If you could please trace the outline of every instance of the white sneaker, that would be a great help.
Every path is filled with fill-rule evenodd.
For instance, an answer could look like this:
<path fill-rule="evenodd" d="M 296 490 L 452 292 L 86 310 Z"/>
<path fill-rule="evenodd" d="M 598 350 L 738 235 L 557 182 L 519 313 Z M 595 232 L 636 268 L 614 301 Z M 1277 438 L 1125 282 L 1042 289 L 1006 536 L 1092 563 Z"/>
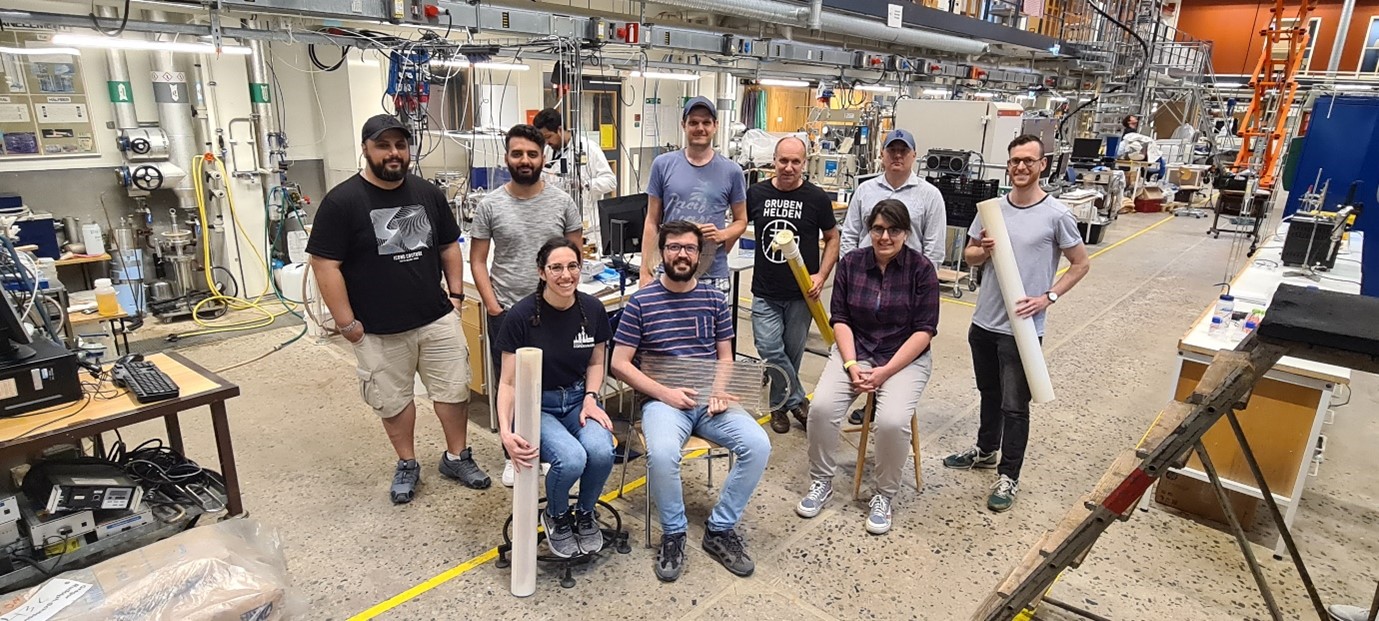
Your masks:
<path fill-rule="evenodd" d="M 892 512 L 891 499 L 878 494 L 873 496 L 869 504 L 870 510 L 866 523 L 867 532 L 874 535 L 881 535 L 887 533 L 891 528 L 893 516 Z"/>
<path fill-rule="evenodd" d="M 515 482 L 515 472 L 513 462 L 509 459 L 504 461 L 505 463 L 501 478 L 503 485 L 510 488 L 514 486 Z"/>
<path fill-rule="evenodd" d="M 796 508 L 797 515 L 804 518 L 812 518 L 818 515 L 833 493 L 831 482 L 824 480 L 816 480 L 811 483 L 810 491 L 798 504 Z"/>

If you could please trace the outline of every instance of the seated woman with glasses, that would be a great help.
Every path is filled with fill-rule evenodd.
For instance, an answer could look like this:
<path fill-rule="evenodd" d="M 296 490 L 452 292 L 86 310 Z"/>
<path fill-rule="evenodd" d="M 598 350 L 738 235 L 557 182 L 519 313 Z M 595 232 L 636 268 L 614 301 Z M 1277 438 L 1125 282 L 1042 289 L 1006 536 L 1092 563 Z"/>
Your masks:
<path fill-rule="evenodd" d="M 596 503 L 613 468 L 614 450 L 611 421 L 601 406 L 598 395 L 605 377 L 606 348 L 612 332 L 604 307 L 595 297 L 576 291 L 581 279 L 581 257 L 578 246 L 564 237 L 550 239 L 539 250 L 535 261 L 540 280 L 536 292 L 512 306 L 497 343 L 503 355 L 497 403 L 502 441 L 518 470 L 537 466 L 538 459 L 551 465 L 546 477 L 547 508 L 540 515 L 551 552 L 560 558 L 595 553 L 603 547 L 603 537 L 595 515 Z M 532 346 L 543 349 L 540 451 L 514 433 L 512 425 L 515 403 L 514 387 L 517 349 Z M 568 497 L 576 480 L 580 483 L 579 496 L 572 515 Z"/>
<path fill-rule="evenodd" d="M 855 397 L 862 393 L 875 393 L 876 457 L 875 488 L 865 526 L 868 533 L 879 535 L 890 531 L 894 498 L 901 489 L 902 471 L 911 446 L 911 417 L 932 372 L 931 342 L 936 333 L 939 315 L 939 286 L 936 269 L 927 257 L 905 244 L 911 229 L 911 217 L 904 203 L 895 199 L 880 200 L 864 223 L 872 244 L 848 253 L 836 267 L 831 306 L 831 321 L 837 340 L 815 389 L 807 427 L 811 488 L 795 509 L 802 518 L 817 516 L 833 493 L 832 481 L 837 467 L 833 452 L 839 444 L 841 423 Z"/>

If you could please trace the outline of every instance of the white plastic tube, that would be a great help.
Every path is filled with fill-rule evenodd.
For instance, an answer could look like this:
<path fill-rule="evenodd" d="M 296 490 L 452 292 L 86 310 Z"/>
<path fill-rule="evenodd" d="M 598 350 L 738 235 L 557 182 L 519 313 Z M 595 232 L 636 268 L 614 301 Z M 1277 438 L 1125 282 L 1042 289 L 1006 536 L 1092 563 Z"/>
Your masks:
<path fill-rule="evenodd" d="M 537 562 L 537 518 L 539 491 L 538 468 L 520 468 L 515 475 L 513 506 L 511 591 L 514 596 L 527 597 L 535 593 Z M 515 387 L 515 433 L 532 446 L 539 450 L 542 383 L 542 349 L 526 346 L 516 351 Z"/>
<path fill-rule="evenodd" d="M 1055 395 L 1033 318 L 1020 318 L 1016 311 L 1017 301 L 1026 296 L 1011 242 L 1001 210 L 1002 199 L 996 198 L 978 203 L 977 208 L 979 217 L 986 234 L 996 241 L 991 261 L 996 273 L 1005 308 L 1008 315 L 1033 402 L 1046 403 L 1054 400 Z"/>

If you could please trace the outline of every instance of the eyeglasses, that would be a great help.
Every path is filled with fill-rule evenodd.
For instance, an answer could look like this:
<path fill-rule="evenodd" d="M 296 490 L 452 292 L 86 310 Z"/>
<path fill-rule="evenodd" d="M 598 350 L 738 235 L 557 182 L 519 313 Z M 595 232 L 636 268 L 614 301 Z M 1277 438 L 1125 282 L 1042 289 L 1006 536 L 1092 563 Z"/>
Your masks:
<path fill-rule="evenodd" d="M 1036 163 L 1044 161 L 1042 159 L 1026 158 L 1014 158 L 1008 160 L 1008 167 L 1012 169 L 1017 169 L 1023 167 L 1032 169 Z"/>
<path fill-rule="evenodd" d="M 689 255 L 699 255 L 700 249 L 698 245 L 670 243 L 665 245 L 663 249 L 665 254 L 672 255 L 682 253 Z"/>
<path fill-rule="evenodd" d="M 880 238 L 888 234 L 892 238 L 901 236 L 907 232 L 905 229 L 898 227 L 892 227 L 872 226 L 870 229 L 870 234 L 874 237 Z"/>
<path fill-rule="evenodd" d="M 572 262 L 567 264 L 550 264 L 544 267 L 545 269 L 554 274 L 562 274 L 566 272 L 577 273 L 581 271 L 581 264 L 577 262 Z"/>

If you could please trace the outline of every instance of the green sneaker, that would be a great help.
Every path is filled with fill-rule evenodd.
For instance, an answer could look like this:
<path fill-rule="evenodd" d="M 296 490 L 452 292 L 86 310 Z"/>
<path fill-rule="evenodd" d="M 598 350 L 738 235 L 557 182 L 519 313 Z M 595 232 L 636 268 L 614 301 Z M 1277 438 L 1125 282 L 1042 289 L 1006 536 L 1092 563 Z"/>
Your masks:
<path fill-rule="evenodd" d="M 974 468 L 989 469 L 997 467 L 1000 460 L 998 451 L 993 451 L 989 453 L 985 453 L 975 446 L 962 452 L 952 454 L 944 458 L 943 465 L 949 469 L 969 470 Z"/>
<path fill-rule="evenodd" d="M 1009 510 L 1014 504 L 1019 488 L 1019 483 L 1005 475 L 1001 475 L 988 498 L 987 503 L 988 509 L 994 512 L 1003 512 Z"/>

